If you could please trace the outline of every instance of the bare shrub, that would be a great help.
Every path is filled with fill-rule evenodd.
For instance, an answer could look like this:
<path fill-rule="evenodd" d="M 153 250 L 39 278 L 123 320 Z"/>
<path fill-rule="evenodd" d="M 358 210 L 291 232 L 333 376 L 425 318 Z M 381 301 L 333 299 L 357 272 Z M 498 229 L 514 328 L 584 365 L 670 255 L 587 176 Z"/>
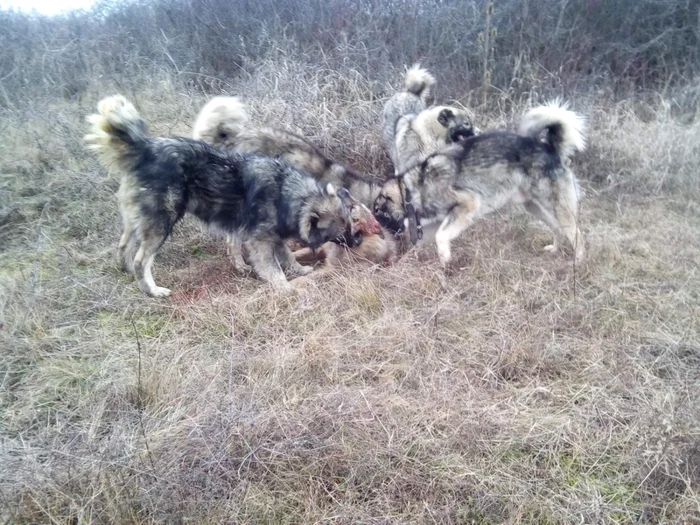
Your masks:
<path fill-rule="evenodd" d="M 428 0 L 364 2 L 347 2 L 343 0 L 284 0 L 257 2 L 242 0 L 175 0 L 168 2 L 102 2 L 90 12 L 47 17 L 0 11 L 0 45 L 4 51 L 0 64 L 4 104 L 14 104 L 29 90 L 72 98 L 84 93 L 89 82 L 96 78 L 149 78 L 160 67 L 203 89 L 216 89 L 224 79 L 232 80 L 250 73 L 253 61 L 274 52 L 308 55 L 312 64 L 323 60 L 336 71 L 348 66 L 384 82 L 397 65 L 427 59 L 426 65 L 444 72 L 441 85 L 445 92 L 461 96 L 467 91 L 480 87 L 484 81 L 484 51 L 478 37 L 485 34 L 491 56 L 488 81 L 500 92 L 516 98 L 534 87 L 532 82 L 546 80 L 540 89 L 568 94 L 590 88 L 594 84 L 626 96 L 633 89 L 664 91 L 697 75 L 700 62 L 700 36 L 697 26 L 699 4 L 682 0 L 642 0 L 631 5 L 625 1 L 552 0 L 498 2 L 487 17 L 487 0 L 465 2 Z"/>

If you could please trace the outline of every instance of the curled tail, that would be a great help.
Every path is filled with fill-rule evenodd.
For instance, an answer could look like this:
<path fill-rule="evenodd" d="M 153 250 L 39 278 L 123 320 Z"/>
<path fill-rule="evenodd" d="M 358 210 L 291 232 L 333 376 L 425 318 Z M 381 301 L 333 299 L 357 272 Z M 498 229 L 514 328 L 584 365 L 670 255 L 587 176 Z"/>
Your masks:
<path fill-rule="evenodd" d="M 543 130 L 547 129 L 547 143 L 565 160 L 577 151 L 582 151 L 586 145 L 585 129 L 586 125 L 585 118 L 568 109 L 568 104 L 557 99 L 542 106 L 531 109 L 524 116 L 521 122 L 519 133 L 524 136 L 537 137 Z"/>
<path fill-rule="evenodd" d="M 414 94 L 419 97 L 426 107 L 431 105 L 433 101 L 433 95 L 432 90 L 436 83 L 435 77 L 425 69 L 420 67 L 420 64 L 416 64 L 407 70 L 404 81 L 406 91 Z"/>
<path fill-rule="evenodd" d="M 98 104 L 98 113 L 88 116 L 87 120 L 90 125 L 90 133 L 84 137 L 89 149 L 97 153 L 102 163 L 109 169 L 115 168 L 124 171 L 130 171 L 146 149 L 148 139 L 146 125 L 133 105 L 121 95 L 115 95 L 101 100 Z"/>
<path fill-rule="evenodd" d="M 230 97 L 218 96 L 211 99 L 200 111 L 195 122 L 193 132 L 193 138 L 217 147 L 234 146 L 237 135 L 248 125 L 249 117 L 245 104 L 237 97 Z"/>

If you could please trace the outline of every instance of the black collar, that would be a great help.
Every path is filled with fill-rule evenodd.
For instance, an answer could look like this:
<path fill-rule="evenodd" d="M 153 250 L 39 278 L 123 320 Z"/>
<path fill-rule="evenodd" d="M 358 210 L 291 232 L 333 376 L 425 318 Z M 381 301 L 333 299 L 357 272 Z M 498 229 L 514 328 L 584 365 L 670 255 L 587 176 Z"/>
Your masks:
<path fill-rule="evenodd" d="M 411 191 L 405 187 L 403 180 L 404 174 L 396 176 L 398 184 L 405 216 L 408 220 L 409 237 L 413 245 L 416 245 L 418 241 L 423 238 L 423 230 L 419 216 L 412 201 Z"/>

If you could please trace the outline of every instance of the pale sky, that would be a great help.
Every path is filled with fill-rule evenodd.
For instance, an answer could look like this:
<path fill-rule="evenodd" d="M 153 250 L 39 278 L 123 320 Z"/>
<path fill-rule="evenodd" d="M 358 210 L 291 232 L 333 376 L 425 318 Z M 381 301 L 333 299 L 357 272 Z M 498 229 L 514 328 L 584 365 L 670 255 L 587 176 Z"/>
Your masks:
<path fill-rule="evenodd" d="M 0 9 L 7 9 L 14 8 L 14 9 L 28 12 L 34 9 L 38 12 L 44 14 L 51 15 L 75 9 L 86 9 L 92 6 L 96 0 L 0 0 Z"/>

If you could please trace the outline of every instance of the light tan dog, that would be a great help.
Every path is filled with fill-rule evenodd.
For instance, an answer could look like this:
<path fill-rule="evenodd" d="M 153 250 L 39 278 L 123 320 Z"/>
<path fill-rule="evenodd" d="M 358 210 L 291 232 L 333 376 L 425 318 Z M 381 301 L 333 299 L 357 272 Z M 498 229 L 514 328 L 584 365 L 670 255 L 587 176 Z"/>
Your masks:
<path fill-rule="evenodd" d="M 386 148 L 394 167 L 394 174 L 398 176 L 417 166 L 432 154 L 450 144 L 463 142 L 481 131 L 474 127 L 468 110 L 452 106 L 431 106 L 433 99 L 433 92 L 436 82 L 435 77 L 425 69 L 416 64 L 407 70 L 404 79 L 404 90 L 396 93 L 384 104 L 382 123 L 382 132 Z M 404 228 L 403 220 L 394 220 L 402 215 L 404 202 L 397 179 L 391 179 L 384 184 L 371 206 L 375 214 L 383 226 L 393 233 L 400 233 Z"/>
<path fill-rule="evenodd" d="M 451 261 L 451 243 L 477 219 L 495 211 L 510 203 L 518 203 L 552 229 L 555 241 L 546 251 L 557 251 L 563 238 L 573 247 L 575 261 L 581 261 L 585 254 L 584 242 L 578 224 L 578 210 L 579 192 L 576 178 L 570 167 L 570 157 L 585 147 L 585 118 L 568 109 L 567 105 L 558 100 L 546 105 L 531 109 L 523 117 L 518 134 L 505 132 L 493 132 L 481 134 L 448 146 L 431 155 L 401 177 L 402 184 L 391 186 L 398 189 L 398 195 L 385 199 L 380 196 L 376 204 L 378 215 L 396 223 L 411 219 L 407 211 L 412 207 L 417 217 L 426 222 L 440 222 L 435 237 L 439 258 L 444 266 Z"/>

